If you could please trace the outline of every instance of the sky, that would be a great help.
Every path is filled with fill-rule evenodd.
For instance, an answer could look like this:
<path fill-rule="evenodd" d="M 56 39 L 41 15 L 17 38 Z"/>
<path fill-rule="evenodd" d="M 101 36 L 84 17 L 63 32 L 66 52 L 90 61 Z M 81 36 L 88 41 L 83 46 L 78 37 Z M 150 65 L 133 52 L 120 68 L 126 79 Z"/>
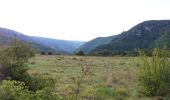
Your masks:
<path fill-rule="evenodd" d="M 45 37 L 57 39 L 74 40 L 88 41 L 97 37 L 102 37 L 114 35 L 121 33 L 122 31 L 126 31 L 135 25 L 146 20 L 157 20 L 170 19 L 170 12 L 169 14 L 170 6 L 170 0 L 0 0 L 0 27 L 11 29 L 22 33 L 27 35 Z"/>

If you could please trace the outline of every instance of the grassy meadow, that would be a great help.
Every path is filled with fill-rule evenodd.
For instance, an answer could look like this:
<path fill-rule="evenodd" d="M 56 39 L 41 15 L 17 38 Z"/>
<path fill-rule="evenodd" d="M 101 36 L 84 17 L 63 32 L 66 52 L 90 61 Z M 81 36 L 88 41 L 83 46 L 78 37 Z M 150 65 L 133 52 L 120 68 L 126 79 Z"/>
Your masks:
<path fill-rule="evenodd" d="M 53 55 L 37 55 L 29 61 L 29 69 L 28 71 L 30 75 L 38 75 L 42 77 L 52 77 L 56 82 L 55 89 L 56 93 L 59 93 L 65 100 L 69 100 L 69 98 L 73 98 L 74 97 L 76 93 L 75 89 L 79 88 L 79 100 L 101 100 L 97 97 L 100 96 L 105 100 L 113 100 L 113 98 L 116 100 L 125 100 L 123 99 L 132 100 L 151 100 L 155 98 L 146 98 L 139 94 L 138 91 L 138 74 L 139 62 L 137 57 L 104 57 L 82 56 L 73 56 Z M 88 73 L 84 74 L 87 70 Z M 82 78 L 80 77 L 83 76 Z"/>

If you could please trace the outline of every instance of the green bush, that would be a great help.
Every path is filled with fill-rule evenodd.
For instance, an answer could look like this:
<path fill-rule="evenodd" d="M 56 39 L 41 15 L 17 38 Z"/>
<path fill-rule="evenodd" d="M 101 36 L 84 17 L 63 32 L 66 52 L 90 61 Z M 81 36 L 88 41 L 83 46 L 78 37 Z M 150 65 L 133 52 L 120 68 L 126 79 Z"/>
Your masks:
<path fill-rule="evenodd" d="M 50 88 L 48 87 L 44 88 L 40 90 L 35 91 L 37 92 L 29 91 L 25 85 L 25 83 L 23 82 L 15 81 L 5 80 L 1 82 L 0 87 L 0 100 L 62 100 L 62 98 Z"/>
<path fill-rule="evenodd" d="M 15 80 L 20 81 L 25 78 L 25 74 L 27 73 L 26 71 L 28 70 L 27 67 L 26 63 L 28 63 L 29 59 L 30 58 L 34 56 L 34 53 L 32 49 L 29 44 L 25 43 L 20 41 L 15 38 L 13 42 L 12 40 L 12 44 L 9 47 L 5 48 L 4 49 L 0 51 L 0 64 L 3 70 L 2 73 L 5 77 L 10 77 Z"/>
<path fill-rule="evenodd" d="M 4 80 L 0 85 L 0 100 L 30 100 L 32 96 L 30 91 L 28 91 L 28 89 L 24 86 L 26 85 L 22 82 L 16 81 L 10 81 Z"/>
<path fill-rule="evenodd" d="M 55 80 L 50 77 L 45 76 L 41 76 L 37 74 L 36 75 L 30 76 L 25 77 L 24 81 L 27 86 L 28 86 L 29 90 L 34 91 L 40 90 L 47 87 L 54 87 L 55 83 Z"/>
<path fill-rule="evenodd" d="M 139 77 L 140 87 L 141 85 L 140 91 L 146 95 L 151 96 L 164 96 L 170 93 L 170 63 L 168 58 L 169 52 L 167 48 L 165 46 L 163 49 L 157 48 L 154 49 L 151 57 L 150 58 L 146 56 L 147 55 L 143 52 L 140 53 L 141 57 L 141 64 Z"/>

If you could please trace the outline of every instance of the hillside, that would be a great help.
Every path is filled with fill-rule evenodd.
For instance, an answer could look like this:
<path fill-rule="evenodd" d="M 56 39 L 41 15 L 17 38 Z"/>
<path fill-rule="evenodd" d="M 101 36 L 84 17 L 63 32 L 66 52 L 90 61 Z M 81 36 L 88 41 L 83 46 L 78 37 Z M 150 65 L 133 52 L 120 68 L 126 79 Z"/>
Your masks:
<path fill-rule="evenodd" d="M 9 29 L 1 28 L 0 29 L 0 45 L 8 45 L 14 37 L 16 35 L 19 40 L 27 42 L 32 44 L 33 47 L 39 51 L 49 51 L 53 52 L 60 53 L 64 54 L 73 53 L 75 49 L 76 49 L 85 42 L 73 41 L 62 40 L 54 39 L 44 38 L 40 37 L 28 36 L 23 34 Z"/>
<path fill-rule="evenodd" d="M 61 40 L 52 39 L 39 37 L 31 37 L 31 40 L 37 43 L 42 44 L 46 46 L 48 46 L 54 49 L 60 49 L 69 53 L 73 53 L 75 50 L 76 49 L 85 42 L 75 41 Z"/>
<path fill-rule="evenodd" d="M 170 20 L 152 20 L 150 21 L 145 21 L 133 27 L 127 31 L 122 33 L 118 35 L 109 42 L 105 44 L 102 44 L 103 42 L 99 45 L 98 42 L 97 42 L 92 45 L 96 44 L 100 46 L 98 46 L 89 52 L 93 53 L 98 53 L 106 51 L 110 53 L 114 53 L 123 52 L 127 53 L 130 52 L 134 52 L 138 49 L 141 49 L 150 50 L 158 44 L 163 45 L 165 41 L 168 45 L 170 48 Z M 84 44 L 83 47 L 86 48 L 91 47 L 86 44 Z M 94 41 L 93 39 L 92 41 Z"/>
<path fill-rule="evenodd" d="M 111 36 L 107 37 L 99 37 L 92 40 L 86 43 L 78 48 L 77 51 L 82 51 L 87 54 L 88 53 L 90 53 L 90 51 L 101 45 L 106 44 L 110 42 L 112 42 L 110 41 L 116 37 L 117 36 Z"/>

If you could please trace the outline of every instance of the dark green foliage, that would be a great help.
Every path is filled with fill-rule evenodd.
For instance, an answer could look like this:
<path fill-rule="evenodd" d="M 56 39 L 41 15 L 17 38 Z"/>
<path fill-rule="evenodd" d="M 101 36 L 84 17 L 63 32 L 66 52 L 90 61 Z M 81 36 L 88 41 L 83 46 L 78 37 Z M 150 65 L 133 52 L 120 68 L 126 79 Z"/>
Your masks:
<path fill-rule="evenodd" d="M 53 55 L 53 53 L 52 52 L 48 52 L 48 55 Z"/>
<path fill-rule="evenodd" d="M 82 51 L 86 54 L 90 53 L 91 51 L 92 50 L 101 45 L 106 44 L 110 42 L 112 41 L 110 40 L 112 40 L 117 36 L 111 36 L 107 37 L 99 37 L 92 40 L 86 43 L 78 48 L 77 51 Z"/>
<path fill-rule="evenodd" d="M 84 56 L 85 55 L 83 51 L 79 51 L 75 53 L 75 55 L 82 56 Z"/>
<path fill-rule="evenodd" d="M 41 54 L 42 55 L 46 55 L 46 52 L 42 51 Z"/>
<path fill-rule="evenodd" d="M 100 52 L 98 52 L 99 55 L 104 56 L 108 56 L 112 53 L 108 52 L 110 51 L 104 50 Z"/>
<path fill-rule="evenodd" d="M 100 50 L 102 51 L 98 51 L 92 52 L 88 55 L 97 56 L 137 56 L 138 52 L 137 54 L 137 51 L 132 51 L 134 52 L 128 51 L 121 51 L 113 52 L 105 50 Z"/>
<path fill-rule="evenodd" d="M 104 51 L 99 51 L 98 53 L 98 51 L 90 53 L 89 55 L 98 56 L 112 56 L 113 55 L 112 52 L 106 51 L 108 50 L 102 50 Z"/>
<path fill-rule="evenodd" d="M 152 96 L 165 96 L 169 94 L 170 92 L 170 63 L 168 57 L 169 53 L 168 49 L 164 47 L 163 49 L 156 48 L 152 53 L 152 54 L 151 58 L 148 58 L 144 52 L 141 52 L 141 65 L 139 79 L 141 88 L 141 92 L 145 94 L 145 95 Z"/>

